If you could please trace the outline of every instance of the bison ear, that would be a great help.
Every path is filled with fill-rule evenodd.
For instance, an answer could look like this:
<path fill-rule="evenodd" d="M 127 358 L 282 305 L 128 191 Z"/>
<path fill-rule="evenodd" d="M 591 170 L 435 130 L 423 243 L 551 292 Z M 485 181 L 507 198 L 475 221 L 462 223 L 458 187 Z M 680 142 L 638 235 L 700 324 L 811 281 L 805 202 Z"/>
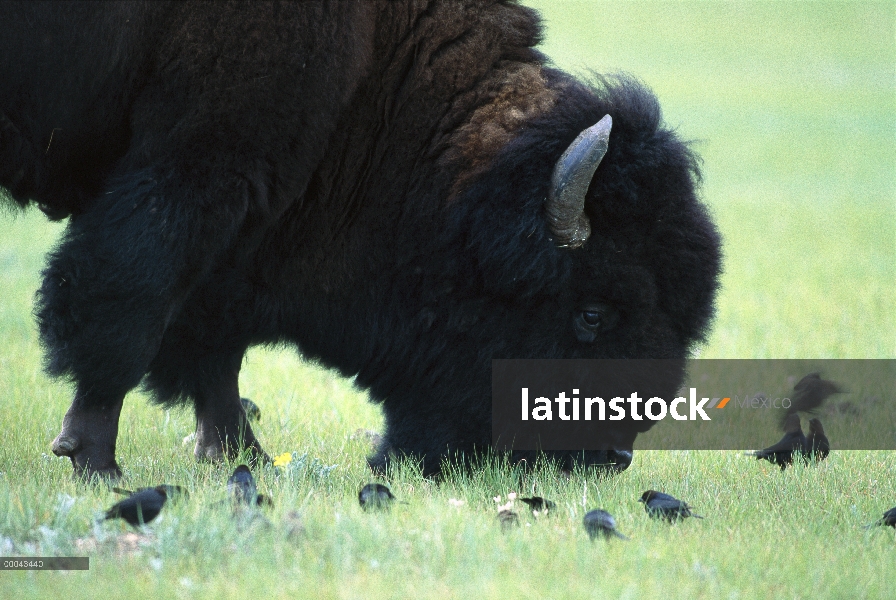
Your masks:
<path fill-rule="evenodd" d="M 559 247 L 577 248 L 582 246 L 589 237 L 591 230 L 589 221 L 584 212 L 585 197 L 593 175 L 607 150 L 612 121 L 611 115 L 605 115 L 598 123 L 581 132 L 564 152 L 554 167 L 549 195 L 545 208 L 546 218 L 555 243 Z"/>

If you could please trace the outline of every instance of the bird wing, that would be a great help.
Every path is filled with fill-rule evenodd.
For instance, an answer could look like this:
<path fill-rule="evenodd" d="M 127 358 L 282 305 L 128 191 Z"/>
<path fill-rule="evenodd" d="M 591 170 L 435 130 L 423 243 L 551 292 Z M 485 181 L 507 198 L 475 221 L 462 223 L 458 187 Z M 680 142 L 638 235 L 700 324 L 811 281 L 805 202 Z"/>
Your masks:
<path fill-rule="evenodd" d="M 798 433 L 786 433 L 779 442 L 754 454 L 759 458 L 764 458 L 781 453 L 792 452 L 795 450 L 802 450 L 806 442 L 806 438 L 800 430 Z"/>

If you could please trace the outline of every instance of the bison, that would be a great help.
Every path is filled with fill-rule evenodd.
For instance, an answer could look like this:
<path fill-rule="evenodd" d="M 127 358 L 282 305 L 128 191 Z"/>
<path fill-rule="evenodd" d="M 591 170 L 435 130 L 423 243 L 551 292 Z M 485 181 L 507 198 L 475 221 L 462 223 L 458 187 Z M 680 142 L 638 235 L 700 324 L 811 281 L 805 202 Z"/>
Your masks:
<path fill-rule="evenodd" d="M 47 260 L 35 310 L 48 373 L 74 383 L 74 398 L 51 448 L 81 475 L 121 475 L 115 452 L 123 396 L 142 382 L 161 406 L 193 403 L 196 419 L 195 458 L 215 460 L 245 450 L 265 458 L 240 403 L 238 377 L 245 352 L 251 345 L 284 343 L 352 378 L 383 408 L 388 430 L 370 465 L 382 469 L 400 454 L 421 460 L 425 473 L 436 473 L 447 456 L 474 456 L 491 443 L 490 367 L 492 358 L 683 358 L 705 333 L 712 316 L 720 269 L 720 238 L 697 194 L 699 157 L 663 123 L 656 97 L 639 82 L 623 75 L 579 80 L 555 68 L 536 48 L 542 34 L 538 14 L 512 1 L 451 0 L 272 2 L 160 2 L 31 3 L 0 3 L 0 183 L 14 204 L 35 204 L 51 219 L 68 219 L 65 233 Z M 633 439 L 622 424 L 606 434 L 606 454 L 616 452 L 623 467 Z"/>

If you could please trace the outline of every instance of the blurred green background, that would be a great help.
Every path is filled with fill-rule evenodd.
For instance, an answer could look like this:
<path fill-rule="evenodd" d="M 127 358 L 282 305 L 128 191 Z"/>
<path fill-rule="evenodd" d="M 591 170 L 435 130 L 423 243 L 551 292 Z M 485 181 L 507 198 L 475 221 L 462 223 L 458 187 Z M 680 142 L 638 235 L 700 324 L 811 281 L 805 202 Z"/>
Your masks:
<path fill-rule="evenodd" d="M 308 532 L 298 544 L 284 539 L 282 525 L 266 531 L 239 531 L 225 512 L 208 512 L 221 495 L 228 468 L 194 464 L 191 445 L 180 442 L 195 426 L 189 411 L 160 411 L 135 392 L 126 400 L 117 450 L 130 486 L 179 481 L 189 486 L 194 500 L 154 528 L 139 552 L 117 552 L 112 525 L 98 532 L 91 521 L 115 499 L 106 489 L 86 489 L 71 482 L 69 461 L 48 454 L 70 399 L 69 385 L 45 378 L 31 308 L 43 257 L 62 229 L 35 211 L 0 216 L 0 388 L 5 404 L 0 416 L 0 552 L 80 553 L 77 540 L 106 535 L 107 545 L 96 552 L 86 574 L 3 573 L 0 597 L 80 596 L 241 597 L 249 590 L 264 597 L 769 597 L 883 597 L 892 592 L 893 535 L 859 529 L 896 502 L 896 458 L 892 452 L 837 452 L 816 469 L 778 470 L 733 453 L 639 452 L 631 470 L 609 482 L 539 471 L 521 483 L 505 469 L 453 475 L 437 486 L 407 468 L 392 481 L 393 491 L 410 503 L 383 520 L 360 513 L 354 495 L 370 476 L 363 458 L 370 448 L 355 429 L 381 430 L 381 416 L 350 383 L 281 349 L 253 349 L 246 358 L 241 389 L 261 406 L 263 417 L 255 431 L 270 454 L 307 453 L 309 464 L 338 465 L 327 475 L 310 467 L 291 478 L 261 472 L 260 489 L 276 498 L 275 524 L 292 508 L 303 512 Z M 725 238 L 725 270 L 715 326 L 698 356 L 716 358 L 896 358 L 896 9 L 893 2 L 577 2 L 526 2 L 543 12 L 547 30 L 543 50 L 561 67 L 577 74 L 627 72 L 645 82 L 659 97 L 666 119 L 703 156 L 703 195 Z M 541 493 L 559 502 L 557 518 L 504 536 L 495 525 L 491 497 L 511 490 Z M 684 496 L 708 518 L 672 529 L 648 521 L 635 498 L 649 486 Z M 631 542 L 627 545 L 591 545 L 580 528 L 583 511 L 600 505 L 612 511 Z M 449 497 L 468 502 L 462 509 L 449 507 Z"/>

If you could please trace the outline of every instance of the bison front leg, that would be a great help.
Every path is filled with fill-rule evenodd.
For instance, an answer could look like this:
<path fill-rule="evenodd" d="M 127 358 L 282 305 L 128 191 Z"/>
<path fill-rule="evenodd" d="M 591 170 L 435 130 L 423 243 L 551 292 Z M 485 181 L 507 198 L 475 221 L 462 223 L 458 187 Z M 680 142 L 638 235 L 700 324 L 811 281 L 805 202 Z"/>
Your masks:
<path fill-rule="evenodd" d="M 167 326 L 241 223 L 245 212 L 245 198 L 237 196 L 235 206 L 205 201 L 209 198 L 234 198 L 232 181 L 229 196 L 220 190 L 198 188 L 191 182 L 142 171 L 110 178 L 109 191 L 99 196 L 86 212 L 72 216 L 61 244 L 52 252 L 37 299 L 37 315 L 48 373 L 76 382 L 76 396 L 64 419 L 62 431 L 53 443 L 54 453 L 71 458 L 77 475 L 120 475 L 115 456 L 118 421 L 125 393 L 139 384 L 160 346 Z"/>
<path fill-rule="evenodd" d="M 238 387 L 238 372 L 233 372 L 219 379 L 205 382 L 195 399 L 196 423 L 196 443 L 193 455 L 200 461 L 219 461 L 226 457 L 233 460 L 242 452 L 246 452 L 250 463 L 271 461 L 264 451 L 255 436 L 241 402 Z"/>
<path fill-rule="evenodd" d="M 52 451 L 58 456 L 68 456 L 71 460 L 75 475 L 79 477 L 88 477 L 94 475 L 115 479 L 121 476 L 121 470 L 115 459 L 115 453 L 119 420 L 123 398 L 112 399 L 107 403 L 91 403 L 83 401 L 85 394 L 76 394 L 75 400 L 64 417 L 62 430 L 52 443 Z"/>

